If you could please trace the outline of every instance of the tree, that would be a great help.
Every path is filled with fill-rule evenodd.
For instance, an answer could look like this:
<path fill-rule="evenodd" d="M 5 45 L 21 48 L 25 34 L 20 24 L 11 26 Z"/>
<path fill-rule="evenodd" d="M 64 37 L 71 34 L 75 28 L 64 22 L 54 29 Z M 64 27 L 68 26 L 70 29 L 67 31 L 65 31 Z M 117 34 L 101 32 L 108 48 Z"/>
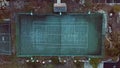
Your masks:
<path fill-rule="evenodd" d="M 120 12 L 120 5 L 114 5 L 113 8 L 114 12 Z"/>
<path fill-rule="evenodd" d="M 55 56 L 53 57 L 51 57 L 52 63 L 57 65 L 62 64 L 66 64 L 64 62 L 60 62 L 59 57 Z"/>
<path fill-rule="evenodd" d="M 85 0 L 85 4 L 84 2 L 85 7 L 89 8 L 88 9 L 92 8 L 92 4 L 91 0 Z"/>
<path fill-rule="evenodd" d="M 91 64 L 93 68 L 97 68 L 99 63 L 100 63 L 101 59 L 99 58 L 91 58 L 90 60 L 90 64 Z"/>
<path fill-rule="evenodd" d="M 78 62 L 74 62 L 74 63 L 76 67 L 77 68 L 84 68 L 84 63 L 82 62 L 76 61 Z"/>

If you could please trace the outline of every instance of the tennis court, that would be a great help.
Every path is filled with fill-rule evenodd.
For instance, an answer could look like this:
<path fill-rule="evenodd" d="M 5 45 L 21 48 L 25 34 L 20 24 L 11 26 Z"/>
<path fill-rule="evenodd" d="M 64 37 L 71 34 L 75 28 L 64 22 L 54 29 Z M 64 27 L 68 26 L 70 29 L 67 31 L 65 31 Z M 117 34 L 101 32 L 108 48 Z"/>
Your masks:
<path fill-rule="evenodd" d="M 18 14 L 17 29 L 17 52 L 18 56 L 24 57 L 25 56 L 100 56 L 104 53 L 102 53 L 103 49 L 103 36 L 104 38 L 103 31 L 104 33 L 103 26 L 104 24 L 103 17 L 104 19 L 103 14 L 96 13 L 92 14 L 69 14 L 61 15 L 61 16 L 56 14 L 42 15 L 40 15 Z"/>
<path fill-rule="evenodd" d="M 1 21 L 0 24 L 0 55 L 11 55 L 11 50 L 12 52 L 11 47 L 11 32 L 10 21 Z"/>

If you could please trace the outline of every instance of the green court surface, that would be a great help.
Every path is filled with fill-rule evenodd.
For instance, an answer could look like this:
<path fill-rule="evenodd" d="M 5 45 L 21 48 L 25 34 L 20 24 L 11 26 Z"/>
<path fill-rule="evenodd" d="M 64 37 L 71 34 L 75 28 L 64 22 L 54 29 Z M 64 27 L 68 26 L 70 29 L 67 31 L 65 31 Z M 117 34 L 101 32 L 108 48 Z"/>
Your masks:
<path fill-rule="evenodd" d="M 22 14 L 18 14 L 17 25 L 17 55 L 21 57 L 32 56 L 102 56 L 103 54 L 104 47 L 103 43 L 104 33 L 103 35 L 104 29 L 104 18 L 103 14 L 95 13 L 93 14 L 69 14 L 59 15 L 55 14 L 43 15 L 36 15 Z"/>

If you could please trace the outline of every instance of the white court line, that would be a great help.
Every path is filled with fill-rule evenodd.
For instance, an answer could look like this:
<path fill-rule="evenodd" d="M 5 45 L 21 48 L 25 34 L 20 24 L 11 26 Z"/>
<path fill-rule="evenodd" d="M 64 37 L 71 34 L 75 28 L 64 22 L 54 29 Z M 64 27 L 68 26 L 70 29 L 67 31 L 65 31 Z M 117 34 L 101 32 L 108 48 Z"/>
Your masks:
<path fill-rule="evenodd" d="M 40 46 L 36 46 L 34 47 L 41 48 L 82 48 L 87 49 L 84 47 L 44 47 Z"/>
<path fill-rule="evenodd" d="M 52 47 L 52 46 L 49 47 L 49 46 L 47 46 L 47 48 L 58 48 L 58 47 L 60 48 L 84 48 L 87 49 L 87 47 L 84 47 L 84 45 L 81 45 L 79 44 L 79 46 L 78 45 L 72 45 L 72 44 L 70 45 L 69 44 L 67 44 L 68 46 L 64 46 L 64 44 L 57 44 L 57 45 L 59 45 L 59 46 L 56 46 L 56 47 Z M 38 45 L 34 47 L 42 47 L 43 48 L 44 46 L 38 46 L 43 44 L 33 44 L 33 45 Z M 56 45 L 56 44 L 48 44 L 48 45 Z M 45 45 L 44 43 L 43 45 Z M 59 47 L 60 45 L 61 47 Z M 75 47 L 75 46 L 77 46 Z M 46 45 L 47 45 L 47 44 Z M 71 45 L 72 45 L 72 46 Z M 45 48 L 46 48 L 46 47 Z"/>
<path fill-rule="evenodd" d="M 68 24 L 62 24 L 62 26 L 74 26 L 74 25 L 77 26 L 86 26 L 88 24 L 77 24 L 79 25 L 74 24 L 70 24 L 66 23 Z M 61 26 L 59 23 L 59 25 L 57 24 L 52 24 L 46 25 L 40 24 L 36 24 L 33 26 Z M 34 24 L 34 23 L 33 22 L 33 24 Z"/>
<path fill-rule="evenodd" d="M 89 37 L 88 39 L 89 35 L 88 37 L 89 28 L 88 30 L 89 26 L 87 23 L 87 48 L 87 50 L 89 46 L 88 45 Z M 88 23 L 90 22 L 86 22 Z"/>
<path fill-rule="evenodd" d="M 48 43 L 32 43 L 38 45 L 44 44 L 53 45 L 81 45 L 79 44 L 60 44 Z"/>

